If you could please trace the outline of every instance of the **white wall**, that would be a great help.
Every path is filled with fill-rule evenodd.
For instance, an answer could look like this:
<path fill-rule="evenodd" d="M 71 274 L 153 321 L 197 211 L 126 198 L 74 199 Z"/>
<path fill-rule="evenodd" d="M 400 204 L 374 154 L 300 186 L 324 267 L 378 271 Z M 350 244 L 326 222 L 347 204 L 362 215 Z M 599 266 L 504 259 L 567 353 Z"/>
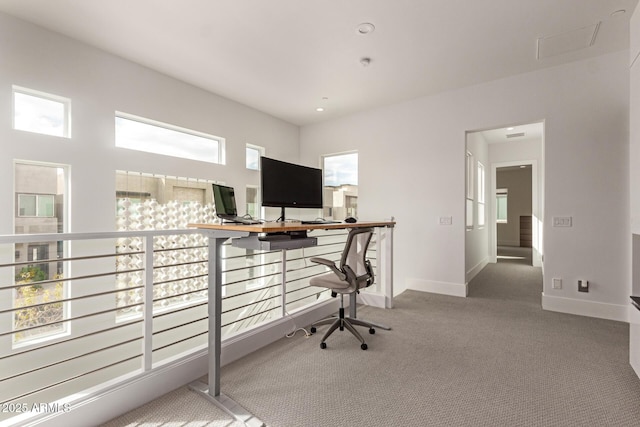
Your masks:
<path fill-rule="evenodd" d="M 464 171 L 465 131 L 501 127 L 506 124 L 545 121 L 545 218 L 566 214 L 573 217 L 573 228 L 553 228 L 547 220 L 545 224 L 544 302 L 548 309 L 612 318 L 626 318 L 630 276 L 628 235 L 629 221 L 627 213 L 629 204 L 628 131 L 629 86 L 628 52 L 624 51 L 595 58 L 392 105 L 324 123 L 301 128 L 301 159 L 313 163 L 322 153 L 356 150 L 360 153 L 360 216 L 364 219 L 386 218 L 394 214 L 398 220 L 395 243 L 395 288 L 399 291 L 406 288 L 446 291 L 458 295 L 465 282 Z M 576 281 L 579 277 L 589 280 L 592 286 L 591 292 L 578 294 Z M 566 286 L 560 290 L 550 290 L 552 277 L 562 277 Z M 438 226 L 438 216 L 453 215 L 453 226 Z"/>
<path fill-rule="evenodd" d="M 630 295 L 640 296 L 640 59 L 640 10 L 636 9 L 631 19 L 631 43 L 629 63 L 631 64 L 630 73 L 630 163 L 630 212 L 632 247 L 632 286 L 630 290 Z M 633 306 L 629 304 L 630 340 L 630 363 L 640 378 L 640 311 Z"/>
<path fill-rule="evenodd" d="M 0 200 L 13 200 L 13 159 L 22 159 L 71 165 L 72 181 L 71 231 L 114 231 L 115 169 L 203 179 L 221 180 L 243 191 L 237 191 L 239 211 L 244 214 L 244 185 L 259 183 L 258 172 L 245 169 L 245 143 L 266 147 L 266 155 L 288 161 L 298 161 L 299 128 L 276 118 L 148 69 L 0 13 L 0 55 L 2 62 L 0 69 L 0 138 L 2 145 L 0 156 Z M 226 138 L 227 165 L 218 165 L 114 148 L 114 111 L 120 111 Z M 66 139 L 12 130 L 12 84 L 70 98 L 72 103 L 72 139 Z M 0 234 L 13 234 L 13 210 L 3 209 L 0 213 Z"/>

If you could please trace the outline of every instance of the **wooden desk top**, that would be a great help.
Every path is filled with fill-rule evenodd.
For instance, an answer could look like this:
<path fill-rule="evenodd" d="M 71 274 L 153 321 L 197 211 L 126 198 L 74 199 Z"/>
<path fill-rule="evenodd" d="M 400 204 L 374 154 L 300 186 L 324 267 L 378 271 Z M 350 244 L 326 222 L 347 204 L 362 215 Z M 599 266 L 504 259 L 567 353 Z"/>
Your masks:
<path fill-rule="evenodd" d="M 299 222 L 290 222 L 284 223 L 270 222 L 254 225 L 250 225 L 234 223 L 217 224 L 213 223 L 192 224 L 188 224 L 188 227 L 203 229 L 237 231 L 241 231 L 253 233 L 269 233 L 295 231 L 313 230 L 344 229 L 351 228 L 374 227 L 386 227 L 390 228 L 395 226 L 395 221 L 359 221 L 355 223 L 350 223 L 314 224 L 303 224 Z"/>

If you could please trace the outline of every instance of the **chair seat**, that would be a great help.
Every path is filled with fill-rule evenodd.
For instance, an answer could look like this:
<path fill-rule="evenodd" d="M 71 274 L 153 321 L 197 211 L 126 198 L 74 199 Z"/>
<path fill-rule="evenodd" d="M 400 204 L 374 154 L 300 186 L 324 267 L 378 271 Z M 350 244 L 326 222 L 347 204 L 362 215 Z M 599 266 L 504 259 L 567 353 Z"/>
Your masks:
<path fill-rule="evenodd" d="M 327 273 L 322 275 L 317 276 L 310 279 L 310 285 L 315 286 L 323 287 L 331 289 L 339 293 L 350 293 L 356 290 L 352 287 L 351 287 L 349 283 L 341 280 L 333 273 Z"/>

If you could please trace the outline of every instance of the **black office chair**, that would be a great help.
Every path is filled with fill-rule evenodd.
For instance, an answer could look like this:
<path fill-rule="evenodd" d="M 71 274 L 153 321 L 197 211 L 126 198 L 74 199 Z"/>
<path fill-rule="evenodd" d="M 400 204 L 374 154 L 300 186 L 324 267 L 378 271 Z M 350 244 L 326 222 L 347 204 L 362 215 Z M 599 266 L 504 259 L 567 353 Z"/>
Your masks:
<path fill-rule="evenodd" d="M 362 350 L 367 350 L 367 345 L 363 338 L 353 325 L 369 327 L 369 334 L 375 334 L 374 326 L 380 326 L 355 318 L 345 317 L 343 295 L 358 293 L 360 289 L 370 286 L 374 283 L 374 273 L 371 263 L 366 257 L 366 252 L 373 234 L 373 228 L 351 228 L 340 261 L 339 268 L 333 261 L 317 257 L 311 258 L 312 262 L 324 265 L 330 268 L 331 272 L 310 279 L 310 285 L 330 289 L 334 297 L 340 294 L 340 307 L 338 316 L 332 316 L 314 323 L 311 327 L 311 332 L 316 333 L 316 326 L 327 324 L 332 324 L 323 337 L 320 345 L 322 349 L 326 348 L 326 340 L 338 327 L 341 331 L 345 328 L 360 340 Z"/>

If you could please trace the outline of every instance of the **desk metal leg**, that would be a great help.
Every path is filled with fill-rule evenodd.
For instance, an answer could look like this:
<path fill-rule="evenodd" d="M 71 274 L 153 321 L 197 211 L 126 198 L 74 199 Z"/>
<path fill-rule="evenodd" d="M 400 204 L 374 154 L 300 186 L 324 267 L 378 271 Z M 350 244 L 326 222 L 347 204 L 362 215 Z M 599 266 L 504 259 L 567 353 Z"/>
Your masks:
<path fill-rule="evenodd" d="M 222 278 L 221 253 L 222 245 L 226 238 L 209 237 L 208 284 L 208 316 L 209 328 L 208 339 L 209 351 L 208 384 L 198 381 L 189 385 L 190 389 L 201 395 L 238 420 L 252 427 L 263 427 L 264 423 L 233 400 L 220 392 L 220 366 L 221 344 L 221 309 L 222 303 L 221 292 Z"/>

